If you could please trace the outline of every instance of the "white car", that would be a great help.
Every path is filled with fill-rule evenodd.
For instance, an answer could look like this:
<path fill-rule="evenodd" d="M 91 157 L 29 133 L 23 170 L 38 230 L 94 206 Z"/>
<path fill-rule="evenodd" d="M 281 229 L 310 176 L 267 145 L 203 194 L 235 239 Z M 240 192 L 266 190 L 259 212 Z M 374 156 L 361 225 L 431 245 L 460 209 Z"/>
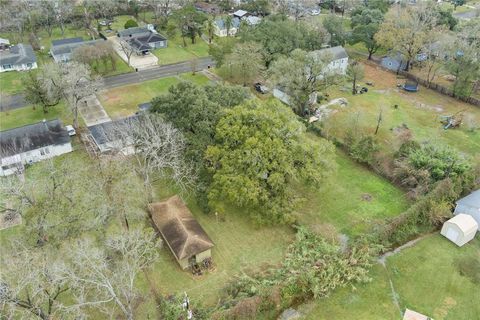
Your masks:
<path fill-rule="evenodd" d="M 320 15 L 321 10 L 319 9 L 312 9 L 310 12 L 311 15 L 313 16 Z"/>
<path fill-rule="evenodd" d="M 68 131 L 69 136 L 75 136 L 76 134 L 76 132 L 74 128 L 72 127 L 74 126 L 68 125 L 66 127 L 67 133 Z"/>

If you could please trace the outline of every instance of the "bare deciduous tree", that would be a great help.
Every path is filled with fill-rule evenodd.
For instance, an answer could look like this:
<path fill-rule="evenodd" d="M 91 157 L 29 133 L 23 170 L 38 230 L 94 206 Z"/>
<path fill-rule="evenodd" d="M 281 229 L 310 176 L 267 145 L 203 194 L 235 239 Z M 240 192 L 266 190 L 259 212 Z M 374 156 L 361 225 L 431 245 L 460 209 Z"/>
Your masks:
<path fill-rule="evenodd" d="M 6 313 L 13 318 L 18 319 L 37 319 L 48 320 L 57 318 L 60 319 L 74 319 L 74 313 L 67 311 L 61 300 L 69 289 L 67 279 L 63 276 L 62 263 L 58 258 L 59 256 L 48 251 L 40 249 L 28 250 L 24 248 L 18 248 L 19 244 L 15 244 L 16 248 L 11 255 L 6 255 L 2 254 L 1 266 L 2 272 L 0 275 L 0 304 Z"/>
<path fill-rule="evenodd" d="M 146 232 L 145 230 L 133 229 L 128 232 L 122 233 L 112 237 L 105 243 L 105 249 L 101 249 L 95 246 L 92 241 L 84 240 L 79 242 L 71 252 L 70 258 L 72 262 L 72 267 L 65 270 L 66 277 L 69 279 L 76 302 L 71 308 L 82 309 L 94 308 L 110 316 L 115 311 L 120 311 L 129 320 L 134 319 L 134 310 L 139 301 L 140 294 L 135 287 L 135 280 L 139 273 L 150 265 L 158 257 L 157 246 L 158 241 L 153 232 Z"/>
<path fill-rule="evenodd" d="M 183 135 L 169 123 L 165 122 L 158 114 L 146 113 L 133 118 L 129 118 L 124 121 L 119 122 L 105 133 L 110 141 L 116 141 L 112 144 L 117 149 L 117 153 L 124 152 L 122 153 L 133 154 L 135 161 L 134 169 L 142 179 L 148 195 L 148 201 L 152 201 L 152 183 L 160 179 L 167 178 L 173 179 L 181 189 L 185 191 L 191 188 L 195 179 L 195 175 L 192 164 L 187 163 L 184 157 L 185 147 L 185 141 Z"/>
<path fill-rule="evenodd" d="M 130 63 L 131 57 L 135 51 L 134 49 L 126 40 L 120 39 L 119 42 L 119 46 L 121 50 L 125 55 L 127 59 L 127 63 L 130 67 L 131 66 Z"/>

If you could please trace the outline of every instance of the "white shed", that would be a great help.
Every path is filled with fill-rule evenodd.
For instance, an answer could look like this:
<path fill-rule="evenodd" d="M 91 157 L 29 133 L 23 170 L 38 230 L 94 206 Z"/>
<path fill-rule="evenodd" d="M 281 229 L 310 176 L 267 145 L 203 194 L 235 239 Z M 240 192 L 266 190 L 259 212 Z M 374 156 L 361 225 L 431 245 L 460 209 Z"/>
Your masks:
<path fill-rule="evenodd" d="M 464 214 L 458 214 L 449 220 L 445 222 L 440 233 L 460 247 L 467 243 L 474 238 L 476 233 L 478 229 L 478 224 L 470 215 Z"/>
<path fill-rule="evenodd" d="M 455 203 L 457 204 L 454 213 L 455 215 L 462 214 L 467 214 L 473 217 L 476 221 L 479 226 L 480 224 L 480 189 L 475 191 L 469 195 L 459 200 Z"/>

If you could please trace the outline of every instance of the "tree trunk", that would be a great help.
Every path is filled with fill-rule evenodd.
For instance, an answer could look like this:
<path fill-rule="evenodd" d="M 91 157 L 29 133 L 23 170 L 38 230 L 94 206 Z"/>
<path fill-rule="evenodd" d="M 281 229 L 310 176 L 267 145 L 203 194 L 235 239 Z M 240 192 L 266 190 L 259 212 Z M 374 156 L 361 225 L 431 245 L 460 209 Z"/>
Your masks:
<path fill-rule="evenodd" d="M 357 93 L 356 86 L 356 78 L 354 75 L 353 80 L 352 94 L 355 95 Z"/>

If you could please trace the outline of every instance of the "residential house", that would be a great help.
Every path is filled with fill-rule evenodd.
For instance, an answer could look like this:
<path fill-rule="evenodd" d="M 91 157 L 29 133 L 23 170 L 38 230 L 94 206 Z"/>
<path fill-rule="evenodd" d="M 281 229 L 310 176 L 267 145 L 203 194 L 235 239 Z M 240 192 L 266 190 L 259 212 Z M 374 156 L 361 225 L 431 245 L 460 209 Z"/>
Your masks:
<path fill-rule="evenodd" d="M 472 216 L 480 226 L 480 189 L 473 192 L 464 198 L 460 199 L 456 202 L 456 206 L 454 212 L 455 215 L 460 214 L 466 214 Z"/>
<path fill-rule="evenodd" d="M 143 55 L 147 54 L 152 50 L 160 48 L 166 48 L 168 44 L 166 38 L 162 35 L 156 32 L 153 28 L 143 27 L 135 27 L 119 31 L 117 34 L 117 36 L 128 43 L 134 50 L 137 55 Z"/>
<path fill-rule="evenodd" d="M 0 72 L 15 71 L 24 71 L 37 68 L 36 56 L 31 45 L 25 44 L 20 44 L 9 47 L 7 50 L 0 51 Z"/>
<path fill-rule="evenodd" d="M 137 115 L 130 117 L 111 121 L 98 124 L 88 127 L 89 132 L 89 136 L 97 149 L 102 153 L 109 152 L 120 152 L 126 155 L 134 154 L 133 140 L 132 142 L 128 135 L 129 129 L 129 125 L 131 121 L 137 121 Z"/>
<path fill-rule="evenodd" d="M 52 45 L 50 50 L 50 54 L 53 58 L 55 62 L 59 63 L 60 62 L 67 62 L 72 60 L 72 56 L 74 51 L 79 47 L 89 45 L 93 46 L 105 40 L 102 39 L 85 41 L 80 37 L 73 38 L 69 38 L 57 40 L 52 40 Z"/>
<path fill-rule="evenodd" d="M 220 7 L 217 5 L 213 3 L 208 3 L 203 1 L 199 1 L 194 4 L 196 10 L 199 11 L 204 12 L 202 13 L 213 15 L 220 14 L 221 12 Z"/>
<path fill-rule="evenodd" d="M 249 13 L 247 11 L 243 10 L 238 10 L 233 13 L 233 17 L 235 17 L 239 19 L 243 19 L 248 17 L 249 15 Z"/>
<path fill-rule="evenodd" d="M 162 202 L 153 203 L 149 205 L 152 220 L 182 269 L 186 269 L 193 264 L 200 264 L 206 259 L 211 258 L 211 250 L 214 246 L 213 242 L 192 214 L 188 208 L 179 196 L 176 195 Z"/>
<path fill-rule="evenodd" d="M 16 128 L 0 132 L 0 150 L 1 162 L 0 175 L 5 176 L 23 171 L 25 164 L 30 164 L 73 151 L 71 141 L 66 128 L 62 124 L 60 120 L 56 119 L 55 120 L 45 121 Z"/>
<path fill-rule="evenodd" d="M 244 19 L 248 25 L 253 26 L 260 24 L 260 22 L 263 20 L 260 17 L 256 16 L 249 16 Z"/>
<path fill-rule="evenodd" d="M 318 57 L 327 57 L 332 60 L 327 67 L 327 71 L 338 74 L 345 75 L 347 70 L 348 64 L 348 55 L 345 49 L 341 46 L 332 47 L 318 50 L 311 52 L 311 54 Z"/>
<path fill-rule="evenodd" d="M 10 41 L 7 39 L 0 38 L 0 50 L 5 50 L 9 48 L 10 46 Z"/>
<path fill-rule="evenodd" d="M 232 20 L 232 24 L 227 35 L 227 30 L 225 22 L 225 18 L 219 18 L 214 21 L 214 28 L 215 26 L 214 34 L 218 36 L 219 37 L 224 37 L 230 35 L 235 35 L 237 32 L 240 26 L 240 19 L 236 17 L 235 16 Z"/>

